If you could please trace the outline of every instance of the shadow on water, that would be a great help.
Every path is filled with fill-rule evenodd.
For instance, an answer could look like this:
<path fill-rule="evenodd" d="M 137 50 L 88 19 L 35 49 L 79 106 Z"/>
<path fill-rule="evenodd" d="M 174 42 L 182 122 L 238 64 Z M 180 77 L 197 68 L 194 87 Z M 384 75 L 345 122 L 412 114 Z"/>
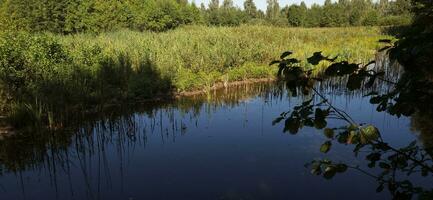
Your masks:
<path fill-rule="evenodd" d="M 328 127 L 345 126 L 338 119 L 318 120 L 317 112 L 305 110 L 307 114 L 302 114 L 303 108 L 313 102 L 322 102 L 320 97 L 287 82 L 251 84 L 216 90 L 206 94 L 171 100 L 109 106 L 129 98 L 138 98 L 158 95 L 157 91 L 170 90 L 170 84 L 155 71 L 150 62 L 141 62 L 138 68 L 131 68 L 135 64 L 126 56 L 119 56 L 117 60 L 107 59 L 100 63 L 102 67 L 96 72 L 96 79 L 87 71 L 73 71 L 72 81 L 64 85 L 53 82 L 41 84 L 49 86 L 41 88 L 47 99 L 56 99 L 46 104 L 52 106 L 50 112 L 55 112 L 57 108 L 62 108 L 57 120 L 63 123 L 62 128 L 46 130 L 39 127 L 0 140 L 0 193 L 7 199 L 30 199 L 34 197 L 48 199 L 118 199 L 122 198 L 179 199 L 268 199 L 307 198 L 334 198 L 337 191 L 341 197 L 380 199 L 391 198 L 394 194 L 383 193 L 375 194 L 377 181 L 383 188 L 383 179 L 372 180 L 347 171 L 348 165 L 340 163 L 335 165 L 328 160 L 321 160 L 319 167 L 314 167 L 314 174 L 325 164 L 323 170 L 325 178 L 333 177 L 337 173 L 346 172 L 347 178 L 337 176 L 333 182 L 324 182 L 320 179 L 309 175 L 303 165 L 312 160 L 323 156 L 319 151 L 330 152 L 329 157 L 355 164 L 352 168 L 371 165 L 372 159 L 364 160 L 365 152 L 360 152 L 361 157 L 354 157 L 347 141 L 333 145 L 335 152 L 330 151 L 330 139 L 337 139 L 337 128 L 331 132 L 316 131 Z M 431 81 L 428 75 L 421 80 L 417 72 L 417 82 L 409 81 L 415 75 L 396 67 L 384 56 L 377 56 L 375 66 L 366 66 L 382 71 L 387 82 L 372 82 L 368 88 L 356 87 L 362 83 L 356 79 L 354 86 L 346 83 L 353 82 L 353 76 L 334 76 L 315 82 L 312 86 L 354 118 L 380 127 L 383 136 L 401 148 L 417 136 L 431 158 L 431 125 L 432 114 L 429 101 L 433 95 L 413 89 L 418 88 L 428 91 Z M 401 81 L 408 86 L 398 89 L 401 98 L 390 104 L 386 102 L 380 111 L 388 111 L 391 115 L 375 112 L 376 107 L 368 102 L 372 90 L 380 94 L 391 94 L 395 83 Z M 288 134 L 281 134 L 281 127 L 271 121 L 286 109 L 300 113 L 302 121 L 285 120 L 284 132 L 298 135 L 287 140 Z M 427 190 L 433 187 L 426 179 L 412 174 L 414 184 L 419 184 Z M 80 109 L 89 110 L 88 105 L 99 102 L 105 102 L 91 112 L 75 113 L 70 111 Z M 78 106 L 64 113 L 65 106 L 84 99 L 89 104 Z M 381 104 L 394 96 L 377 96 L 381 101 L 372 103 Z M 360 181 L 351 184 L 356 190 L 346 184 L 355 178 Z M 368 174 L 381 171 L 373 167 Z M 308 117 L 314 113 L 316 118 L 309 121 Z M 68 100 L 66 105 L 55 104 L 64 102 Z M 378 165 L 388 168 L 387 163 Z M 28 120 L 34 120 L 38 117 L 32 116 Z M 308 193 L 313 188 L 317 193 Z M 149 79 L 141 79 L 144 74 Z M 51 88 L 51 93 L 43 89 Z M 50 119 L 48 114 L 43 120 Z M 381 161 L 373 158 L 374 163 Z M 413 131 L 408 130 L 409 123 Z M 401 118 L 393 117 L 400 114 Z"/>
<path fill-rule="evenodd" d="M 0 126 L 6 123 L 16 128 L 36 127 L 49 126 L 55 129 L 70 126 L 70 122 L 82 118 L 81 113 L 93 113 L 100 112 L 110 105 L 131 102 L 135 100 L 161 96 L 167 93 L 169 97 L 172 89 L 172 84 L 169 78 L 161 74 L 157 66 L 145 55 L 137 57 L 121 51 L 103 52 L 103 48 L 97 45 L 82 46 L 73 52 L 52 36 L 46 35 L 34 35 L 22 32 L 6 32 L 1 35 L 2 42 L 0 46 L 2 63 L 0 67 L 0 116 L 7 119 L 0 119 Z"/>
<path fill-rule="evenodd" d="M 159 135 L 161 142 L 165 143 L 176 142 L 176 137 L 187 134 L 186 121 L 194 121 L 195 126 L 198 126 L 200 115 L 210 115 L 222 107 L 235 107 L 252 98 L 257 96 L 266 101 L 273 98 L 283 98 L 282 91 L 267 84 L 255 84 L 217 90 L 205 95 L 198 95 L 173 101 L 172 100 L 153 102 L 147 102 L 143 104 L 117 106 L 100 113 L 93 113 L 83 121 L 69 121 L 70 126 L 60 130 L 50 130 L 36 129 L 0 139 L 0 174 L 15 174 L 20 186 L 23 197 L 30 198 L 26 193 L 27 187 L 25 183 L 23 172 L 30 172 L 38 174 L 46 174 L 49 178 L 50 185 L 54 188 L 55 197 L 59 199 L 58 179 L 67 178 L 70 185 L 72 182 L 71 167 L 80 171 L 86 188 L 85 197 L 89 199 L 101 199 L 101 184 L 106 181 L 106 185 L 111 185 L 111 176 L 113 163 L 108 163 L 107 158 L 112 157 L 114 152 L 119 157 L 120 173 L 123 173 L 123 166 L 129 153 L 138 147 L 146 148 L 148 140 L 148 135 Z M 95 174 L 92 173 L 96 164 L 98 184 L 94 185 Z M 1 189 L 7 193 L 8 187 L 2 181 Z M 74 190 L 71 184 L 70 197 L 74 197 Z M 115 151 L 108 154 L 107 149 Z M 106 73 L 114 73 L 107 70 Z"/>
<path fill-rule="evenodd" d="M 174 198 L 183 199 L 284 199 L 288 197 L 301 198 L 332 197 L 335 192 L 332 187 L 343 187 L 348 192 L 341 192 L 341 198 L 358 192 L 344 186 L 345 180 L 336 181 L 335 185 L 323 182 L 313 176 L 306 176 L 303 164 L 314 158 L 320 157 L 318 147 L 322 136 L 316 134 L 315 129 L 298 130 L 303 135 L 298 138 L 290 138 L 288 149 L 284 135 L 279 134 L 280 126 L 272 126 L 271 122 L 280 112 L 293 107 L 298 103 L 311 98 L 311 94 L 300 94 L 296 97 L 281 83 L 261 83 L 217 90 L 207 94 L 187 97 L 174 101 L 147 102 L 143 104 L 114 107 L 84 120 L 73 121 L 65 130 L 37 131 L 17 135 L 0 140 L 0 189 L 3 197 L 30 199 L 34 197 L 49 199 L 99 199 L 140 198 L 161 199 Z M 371 110 L 372 106 L 363 97 L 368 91 L 347 91 L 344 79 L 334 78 L 316 84 L 321 93 L 329 95 L 331 100 L 346 108 L 361 119 L 374 122 L 391 120 L 391 123 L 400 123 L 398 119 L 389 117 L 380 119 L 382 115 L 373 114 Z M 347 173 L 348 178 L 356 178 L 360 180 L 357 187 L 370 187 L 362 191 L 356 199 L 368 197 L 372 199 L 388 198 L 388 194 L 374 196 L 374 184 L 352 173 Z M 428 128 L 422 128 L 431 118 L 416 115 L 411 118 L 413 130 L 420 130 L 420 141 L 427 144 L 431 141 L 427 139 L 432 135 Z M 332 157 L 366 165 L 362 158 L 351 158 L 343 144 Z M 410 138 L 414 136 L 409 130 L 403 131 L 396 127 L 383 126 L 399 133 L 395 137 Z M 377 91 L 388 91 L 389 87 L 382 84 L 376 84 L 371 87 Z M 389 71 L 385 70 L 390 78 L 398 79 L 400 75 L 398 71 Z M 309 187 L 316 188 L 317 194 L 299 193 L 295 191 L 310 191 Z M 291 182 L 293 178 L 300 179 L 298 187 Z M 398 144 L 405 143 L 405 139 L 395 139 Z M 420 178 L 420 183 L 432 187 Z M 369 109 L 353 109 L 356 107 L 364 107 Z M 337 125 L 341 123 L 328 122 Z M 255 186 L 249 184 L 258 182 Z M 220 169 L 219 164 L 225 165 Z"/>

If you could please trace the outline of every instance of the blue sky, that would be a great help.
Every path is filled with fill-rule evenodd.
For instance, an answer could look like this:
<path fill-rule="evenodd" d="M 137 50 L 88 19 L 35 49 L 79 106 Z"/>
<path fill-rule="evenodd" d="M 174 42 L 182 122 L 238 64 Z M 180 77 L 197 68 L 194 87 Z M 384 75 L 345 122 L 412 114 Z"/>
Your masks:
<path fill-rule="evenodd" d="M 281 8 L 282 7 L 289 4 L 294 4 L 294 3 L 298 4 L 303 0 L 279 0 L 280 4 Z M 266 0 L 254 0 L 254 1 L 259 9 L 266 10 Z M 324 0 L 304 0 L 304 1 L 307 5 L 308 6 L 312 5 L 313 3 L 322 4 L 323 4 Z M 195 2 L 198 6 L 203 2 L 207 6 L 210 1 L 211 0 L 189 0 L 191 1 L 195 1 Z M 237 7 L 243 8 L 243 4 L 244 0 L 233 0 L 233 1 Z M 221 4 L 223 0 L 220 0 L 220 2 Z"/>

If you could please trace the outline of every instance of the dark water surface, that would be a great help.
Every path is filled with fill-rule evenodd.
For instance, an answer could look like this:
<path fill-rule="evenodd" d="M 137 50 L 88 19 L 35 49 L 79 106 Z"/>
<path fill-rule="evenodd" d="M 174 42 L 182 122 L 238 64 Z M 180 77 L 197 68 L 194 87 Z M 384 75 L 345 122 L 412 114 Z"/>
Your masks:
<path fill-rule="evenodd" d="M 375 180 L 356 171 L 338 174 L 331 180 L 312 175 L 304 165 L 316 158 L 329 158 L 336 161 L 343 161 L 349 164 L 365 166 L 364 156 L 354 157 L 352 147 L 336 144 L 329 153 L 324 154 L 319 151 L 320 146 L 325 140 L 322 131 L 311 128 L 303 128 L 296 136 L 283 132 L 283 124 L 272 125 L 272 121 L 283 111 L 287 111 L 308 97 L 290 97 L 285 90 L 281 90 L 273 83 L 263 83 L 221 90 L 207 95 L 184 98 L 174 102 L 142 107 L 131 107 L 121 114 L 108 113 L 105 119 L 93 122 L 83 123 L 81 127 L 64 132 L 49 134 L 46 138 L 20 137 L 1 142 L 0 153 L 0 165 L 2 173 L 0 177 L 0 199 L 148 199 L 152 200 L 167 199 L 390 199 L 388 192 L 376 193 L 377 184 Z M 342 90 L 326 88 L 325 93 L 337 107 L 345 109 L 356 121 L 373 124 L 381 130 L 384 139 L 394 146 L 402 146 L 417 138 L 417 131 L 411 131 L 411 119 L 403 117 L 399 118 L 376 112 L 375 107 L 358 93 L 349 93 Z M 428 179 L 415 178 L 414 184 L 425 186 L 431 185 Z M 344 123 L 337 121 L 330 121 L 329 126 L 336 126 Z"/>

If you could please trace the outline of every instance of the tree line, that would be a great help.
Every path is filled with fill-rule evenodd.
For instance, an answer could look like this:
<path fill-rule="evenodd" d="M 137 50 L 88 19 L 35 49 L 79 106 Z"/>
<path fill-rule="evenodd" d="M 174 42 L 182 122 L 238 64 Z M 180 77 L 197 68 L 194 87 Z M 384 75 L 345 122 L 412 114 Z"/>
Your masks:
<path fill-rule="evenodd" d="M 266 12 L 258 9 L 253 0 L 246 0 L 242 9 L 235 6 L 232 0 L 211 0 L 208 5 L 191 3 L 186 0 L 132 0 L 126 1 L 110 0 L 0 0 L 0 29 L 7 29 L 32 31 L 36 32 L 45 31 L 64 34 L 87 32 L 106 32 L 125 28 L 142 31 L 146 30 L 155 31 L 164 31 L 186 24 L 195 24 L 221 26 L 236 26 L 242 24 L 266 24 L 282 26 L 305 27 L 365 26 L 376 25 L 398 25 L 410 23 L 410 0 L 397 0 L 393 1 L 383 0 L 376 2 L 369 0 L 341 0 L 334 2 L 328 0 L 322 5 L 314 4 L 308 8 L 304 2 L 283 7 L 279 5 L 278 0 L 267 0 Z"/>

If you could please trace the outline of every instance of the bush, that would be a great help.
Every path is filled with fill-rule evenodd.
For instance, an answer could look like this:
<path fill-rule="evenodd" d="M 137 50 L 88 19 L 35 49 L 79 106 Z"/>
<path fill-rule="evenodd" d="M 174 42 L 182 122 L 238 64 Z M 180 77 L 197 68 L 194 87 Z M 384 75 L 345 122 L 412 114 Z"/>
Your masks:
<path fill-rule="evenodd" d="M 412 16 L 406 15 L 403 15 L 399 16 L 389 16 L 381 17 L 379 20 L 379 25 L 384 26 L 398 26 L 407 25 L 411 24 L 412 20 Z"/>

